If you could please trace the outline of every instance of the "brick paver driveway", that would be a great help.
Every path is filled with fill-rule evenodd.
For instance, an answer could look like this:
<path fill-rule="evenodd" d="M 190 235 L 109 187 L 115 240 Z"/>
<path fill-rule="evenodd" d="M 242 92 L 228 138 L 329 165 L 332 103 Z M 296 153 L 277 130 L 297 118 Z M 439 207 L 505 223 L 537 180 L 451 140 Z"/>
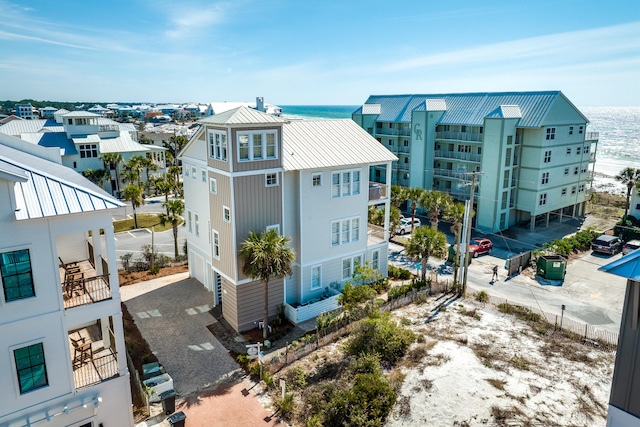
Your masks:
<path fill-rule="evenodd" d="M 121 288 L 122 298 L 145 340 L 173 380 L 175 389 L 179 397 L 185 397 L 199 391 L 211 388 L 239 367 L 231 357 L 226 349 L 206 327 L 216 321 L 210 313 L 213 297 L 200 283 L 184 275 L 171 276 Z"/>

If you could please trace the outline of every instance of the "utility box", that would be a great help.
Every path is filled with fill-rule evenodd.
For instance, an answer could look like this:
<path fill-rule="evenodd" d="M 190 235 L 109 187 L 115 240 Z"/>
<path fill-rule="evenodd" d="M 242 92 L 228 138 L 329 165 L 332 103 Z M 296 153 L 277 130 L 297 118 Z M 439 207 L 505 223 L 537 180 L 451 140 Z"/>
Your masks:
<path fill-rule="evenodd" d="M 539 257 L 536 263 L 536 274 L 546 279 L 553 280 L 564 280 L 566 269 L 567 260 L 563 257 L 559 255 L 550 255 Z"/>

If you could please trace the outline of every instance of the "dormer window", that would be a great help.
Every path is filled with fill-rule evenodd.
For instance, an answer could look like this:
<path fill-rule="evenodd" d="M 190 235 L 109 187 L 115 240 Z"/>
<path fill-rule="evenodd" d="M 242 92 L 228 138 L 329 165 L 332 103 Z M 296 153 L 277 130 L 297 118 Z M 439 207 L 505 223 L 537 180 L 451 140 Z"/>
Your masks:
<path fill-rule="evenodd" d="M 80 126 L 87 125 L 87 119 L 85 118 L 76 118 L 75 121 L 77 126 Z"/>

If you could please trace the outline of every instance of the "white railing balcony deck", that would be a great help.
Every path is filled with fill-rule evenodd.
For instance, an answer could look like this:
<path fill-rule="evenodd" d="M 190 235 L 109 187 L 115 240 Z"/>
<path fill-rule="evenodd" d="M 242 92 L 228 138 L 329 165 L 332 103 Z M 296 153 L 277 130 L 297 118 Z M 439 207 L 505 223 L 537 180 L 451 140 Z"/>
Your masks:
<path fill-rule="evenodd" d="M 387 192 L 388 188 L 387 184 L 369 181 L 369 201 L 382 200 L 387 198 L 388 196 Z"/>
<path fill-rule="evenodd" d="M 587 132 L 585 135 L 585 141 L 598 141 L 599 139 L 599 132 Z"/>
<path fill-rule="evenodd" d="M 93 325 L 69 333 L 70 350 L 70 354 L 73 371 L 74 383 L 76 389 L 87 387 L 119 376 L 119 366 L 116 352 L 110 347 L 105 347 L 105 342 L 100 335 L 99 328 L 97 325 Z"/>
<path fill-rule="evenodd" d="M 459 172 L 447 169 L 436 168 L 435 170 L 434 168 L 434 176 L 451 177 L 455 178 L 462 179 L 470 180 L 471 174 L 466 172 Z"/>
<path fill-rule="evenodd" d="M 76 307 L 110 299 L 112 298 L 112 292 L 110 287 L 108 274 L 98 275 L 92 264 L 87 260 L 76 262 L 59 266 L 61 287 L 63 295 L 65 309 Z"/>
<path fill-rule="evenodd" d="M 399 135 L 399 131 L 397 129 L 385 127 L 381 127 L 383 128 L 375 128 L 375 135 L 392 136 L 397 136 Z"/>
<path fill-rule="evenodd" d="M 435 132 L 435 139 L 453 140 L 458 141 L 462 141 L 483 142 L 483 134 L 475 133 L 463 132 L 459 132 L 442 131 L 438 132 Z"/>
<path fill-rule="evenodd" d="M 368 224 L 367 231 L 367 246 L 373 246 L 377 245 L 386 241 L 385 237 L 384 228 L 383 227 L 371 224 Z"/>
<path fill-rule="evenodd" d="M 330 312 L 339 308 L 338 299 L 340 293 L 334 289 L 327 286 L 322 296 L 309 300 L 302 304 L 297 303 L 293 304 L 284 303 L 286 317 L 293 323 L 297 324 L 316 317 L 324 312 Z"/>
<path fill-rule="evenodd" d="M 480 162 L 482 156 L 474 153 L 468 153 L 452 151 L 444 150 L 436 150 L 434 154 L 436 158 L 449 158 L 461 160 L 465 161 Z"/>

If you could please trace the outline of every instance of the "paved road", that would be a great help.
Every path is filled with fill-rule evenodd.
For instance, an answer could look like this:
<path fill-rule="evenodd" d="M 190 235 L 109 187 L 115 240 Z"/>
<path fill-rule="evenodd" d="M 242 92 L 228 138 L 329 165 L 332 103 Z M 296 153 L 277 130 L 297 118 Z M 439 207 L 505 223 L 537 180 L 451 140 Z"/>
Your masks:
<path fill-rule="evenodd" d="M 540 308 L 549 313 L 561 315 L 561 305 L 566 305 L 565 317 L 595 326 L 603 330 L 618 333 L 626 284 L 626 279 L 596 270 L 601 266 L 619 258 L 620 254 L 609 258 L 588 252 L 568 265 L 566 277 L 562 286 L 545 286 L 530 278 L 523 275 L 517 276 L 505 281 L 503 268 L 498 271 L 503 274 L 497 282 L 491 283 L 491 269 L 493 265 L 504 266 L 506 251 L 494 250 L 491 255 L 485 255 L 475 259 L 469 268 L 468 285 L 470 292 L 484 290 L 494 297 L 503 298 L 518 304 Z M 405 258 L 402 246 L 390 243 L 390 261 L 394 264 L 415 271 L 415 263 Z M 433 259 L 428 263 L 435 268 L 442 264 L 441 260 Z M 451 274 L 443 278 L 454 278 Z"/>
<path fill-rule="evenodd" d="M 171 282 L 176 277 L 161 278 L 121 288 L 122 299 L 134 319 L 142 335 L 174 381 L 174 387 L 179 396 L 184 397 L 199 391 L 211 388 L 226 378 L 239 368 L 226 349 L 206 327 L 217 321 L 209 312 L 213 301 L 213 294 L 185 273 L 179 281 Z"/>
<path fill-rule="evenodd" d="M 115 239 L 116 253 L 118 260 L 118 267 L 122 267 L 120 257 L 126 253 L 134 253 L 133 260 L 141 258 L 141 247 L 144 245 L 150 245 L 152 241 L 152 235 L 151 230 L 143 229 L 129 231 L 116 234 Z M 170 228 L 169 230 L 154 233 L 153 240 L 156 251 L 174 259 L 174 244 L 173 233 Z M 136 213 L 163 213 L 162 203 L 165 201 L 163 197 L 148 199 L 148 203 L 138 208 Z M 132 213 L 131 203 L 123 201 L 127 206 L 122 208 L 113 216 L 114 220 L 120 220 L 128 218 Z M 184 242 L 186 238 L 186 227 L 178 226 L 178 250 L 180 255 L 184 254 L 183 250 Z"/>

